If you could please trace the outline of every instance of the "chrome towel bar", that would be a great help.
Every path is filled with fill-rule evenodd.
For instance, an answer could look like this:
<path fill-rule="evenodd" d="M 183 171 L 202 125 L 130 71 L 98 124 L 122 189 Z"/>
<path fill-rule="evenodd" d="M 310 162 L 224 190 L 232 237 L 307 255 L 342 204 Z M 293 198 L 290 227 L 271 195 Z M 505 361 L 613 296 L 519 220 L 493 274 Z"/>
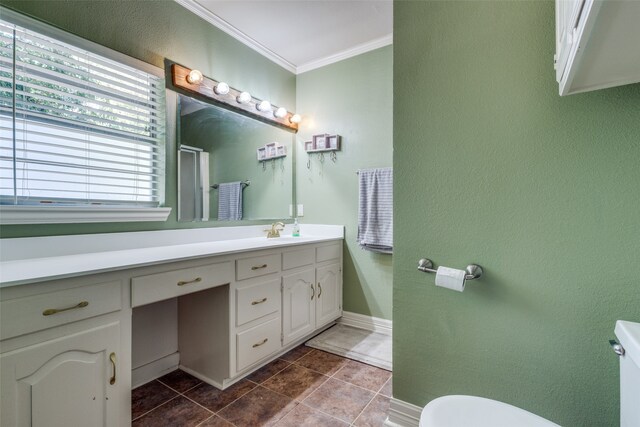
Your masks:
<path fill-rule="evenodd" d="M 242 189 L 246 188 L 246 187 L 250 186 L 251 182 L 250 180 L 244 180 L 246 181 L 242 181 L 241 184 Z M 219 188 L 219 184 L 216 183 L 216 184 L 211 185 L 212 190 L 213 189 L 217 189 Z"/>
<path fill-rule="evenodd" d="M 483 274 L 483 270 L 481 266 L 476 264 L 471 264 L 466 267 L 465 272 L 466 270 L 465 280 L 472 280 L 480 278 Z M 418 261 L 418 270 L 427 273 L 437 273 L 437 269 L 434 268 L 434 264 L 431 260 L 426 258 L 423 258 Z"/>

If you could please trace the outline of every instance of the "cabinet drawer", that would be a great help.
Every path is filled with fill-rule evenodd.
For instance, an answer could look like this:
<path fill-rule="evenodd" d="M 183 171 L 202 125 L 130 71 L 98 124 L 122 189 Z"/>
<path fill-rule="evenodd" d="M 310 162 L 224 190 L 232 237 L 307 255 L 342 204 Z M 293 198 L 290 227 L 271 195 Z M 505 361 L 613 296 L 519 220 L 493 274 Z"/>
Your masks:
<path fill-rule="evenodd" d="M 316 262 L 321 262 L 330 260 L 339 259 L 341 255 L 341 243 L 336 243 L 336 244 L 318 247 L 316 249 Z"/>
<path fill-rule="evenodd" d="M 131 283 L 132 303 L 132 307 L 139 306 L 218 286 L 228 284 L 232 281 L 233 271 L 231 261 L 190 268 L 175 270 L 167 272 L 132 278 Z"/>
<path fill-rule="evenodd" d="M 280 348 L 280 317 L 277 317 L 265 323 L 238 334 L 236 339 L 237 349 L 237 371 L 241 371 L 268 356 Z"/>
<path fill-rule="evenodd" d="M 251 286 L 236 289 L 236 325 L 240 326 L 251 321 L 280 310 L 280 279 L 276 279 L 271 281 Z"/>
<path fill-rule="evenodd" d="M 236 279 L 241 280 L 264 275 L 280 271 L 279 265 L 280 263 L 280 254 L 272 254 L 274 255 L 269 255 L 240 259 L 236 260 Z"/>
<path fill-rule="evenodd" d="M 0 339 L 5 339 L 65 324 L 100 315 L 120 310 L 122 305 L 121 292 L 121 281 L 113 281 L 104 283 L 79 287 L 10 300 L 2 301 L 0 305 Z"/>
<path fill-rule="evenodd" d="M 282 269 L 286 270 L 294 268 L 314 264 L 314 248 L 303 248 L 295 251 L 288 252 L 284 252 L 282 256 Z"/>

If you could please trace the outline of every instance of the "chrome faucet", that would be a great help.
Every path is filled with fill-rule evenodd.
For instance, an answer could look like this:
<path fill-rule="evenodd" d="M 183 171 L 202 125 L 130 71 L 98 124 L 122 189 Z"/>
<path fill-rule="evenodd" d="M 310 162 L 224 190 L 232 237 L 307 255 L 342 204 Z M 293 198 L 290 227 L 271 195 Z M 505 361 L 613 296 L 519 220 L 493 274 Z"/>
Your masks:
<path fill-rule="evenodd" d="M 271 229 L 265 230 L 266 232 L 267 230 L 267 238 L 276 238 L 280 237 L 280 231 L 284 230 L 285 224 L 281 222 L 276 222 L 271 225 Z"/>

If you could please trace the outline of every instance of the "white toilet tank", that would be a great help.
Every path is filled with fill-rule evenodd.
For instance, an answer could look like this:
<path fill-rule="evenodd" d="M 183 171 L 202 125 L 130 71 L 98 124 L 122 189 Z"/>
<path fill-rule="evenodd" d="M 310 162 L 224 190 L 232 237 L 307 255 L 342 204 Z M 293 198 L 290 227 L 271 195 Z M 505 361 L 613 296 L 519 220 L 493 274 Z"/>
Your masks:
<path fill-rule="evenodd" d="M 617 320 L 615 328 L 615 334 L 624 349 L 624 354 L 620 355 L 620 427 L 636 427 L 640 426 L 640 403 L 639 399 L 640 393 L 640 323 Z"/>

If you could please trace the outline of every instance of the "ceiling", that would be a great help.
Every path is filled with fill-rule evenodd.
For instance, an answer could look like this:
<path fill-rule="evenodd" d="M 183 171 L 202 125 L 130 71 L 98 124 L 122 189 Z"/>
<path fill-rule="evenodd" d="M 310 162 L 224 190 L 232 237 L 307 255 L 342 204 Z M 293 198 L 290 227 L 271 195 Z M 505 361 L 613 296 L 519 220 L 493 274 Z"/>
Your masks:
<path fill-rule="evenodd" d="M 250 47 L 292 72 L 300 73 L 351 57 L 392 43 L 392 0 L 174 0 L 183 6 Z"/>

